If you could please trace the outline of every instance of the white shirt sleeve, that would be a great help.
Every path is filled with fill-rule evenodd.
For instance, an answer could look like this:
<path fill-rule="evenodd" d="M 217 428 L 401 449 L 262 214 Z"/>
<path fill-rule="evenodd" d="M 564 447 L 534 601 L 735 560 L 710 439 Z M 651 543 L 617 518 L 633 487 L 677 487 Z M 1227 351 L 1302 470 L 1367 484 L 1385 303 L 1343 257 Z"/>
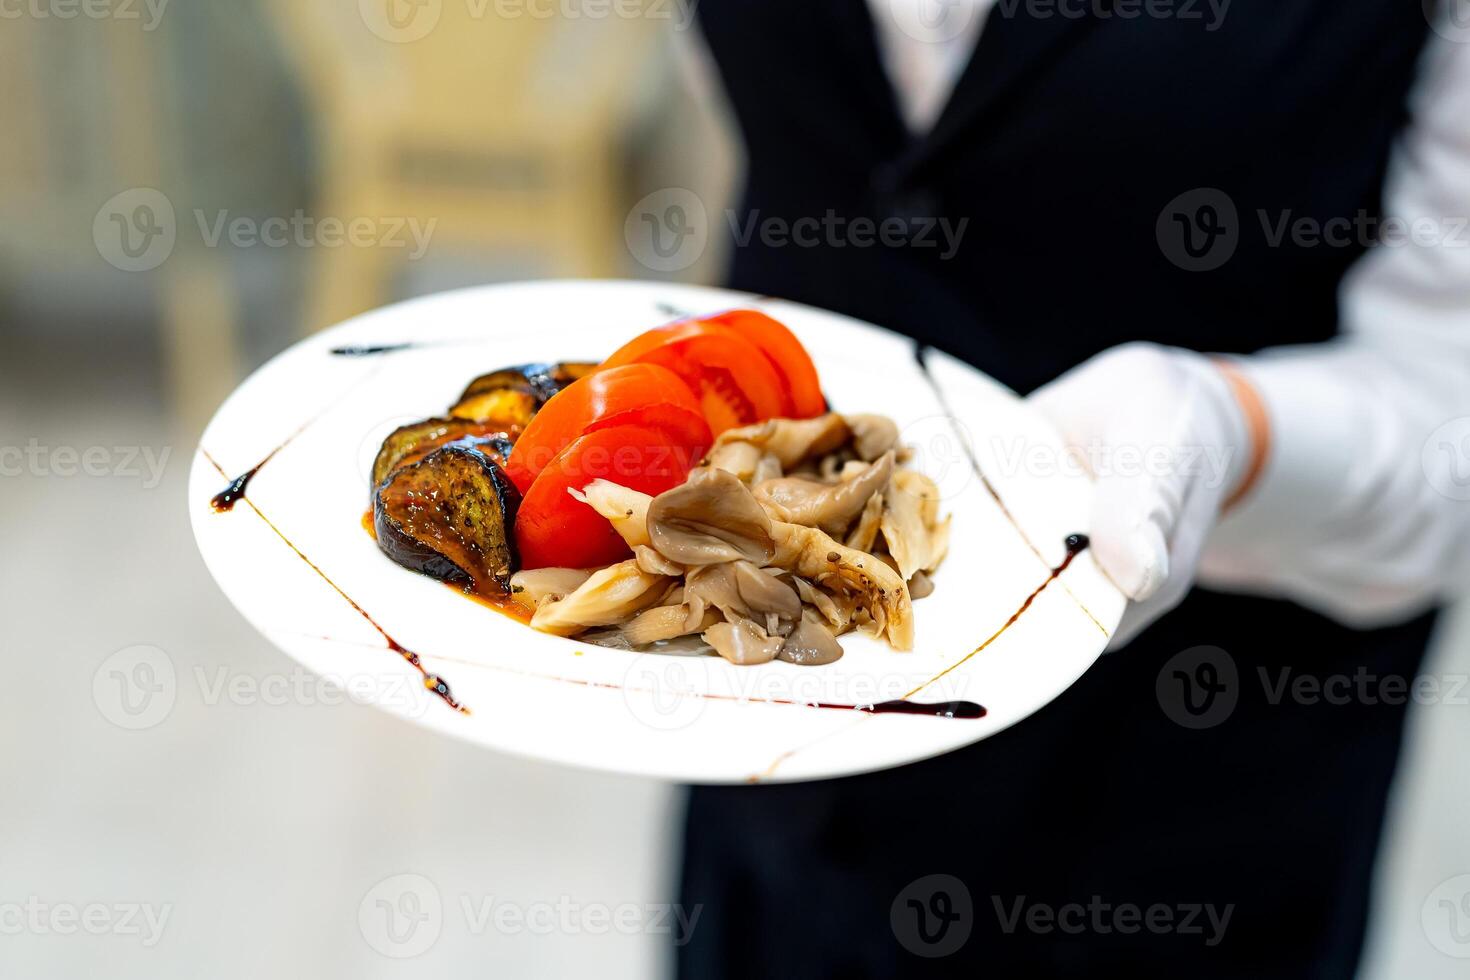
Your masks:
<path fill-rule="evenodd" d="M 1332 343 L 1266 351 L 1239 362 L 1264 397 L 1275 444 L 1260 482 L 1237 510 L 1225 517 L 1208 542 L 1199 580 L 1215 587 L 1283 594 L 1351 625 L 1376 625 L 1407 617 L 1464 588 L 1470 568 L 1470 226 L 1470 45 L 1435 37 L 1426 50 L 1412 101 L 1413 119 L 1395 147 L 1385 191 L 1381 241 L 1351 269 L 1341 288 L 1341 336 Z"/>

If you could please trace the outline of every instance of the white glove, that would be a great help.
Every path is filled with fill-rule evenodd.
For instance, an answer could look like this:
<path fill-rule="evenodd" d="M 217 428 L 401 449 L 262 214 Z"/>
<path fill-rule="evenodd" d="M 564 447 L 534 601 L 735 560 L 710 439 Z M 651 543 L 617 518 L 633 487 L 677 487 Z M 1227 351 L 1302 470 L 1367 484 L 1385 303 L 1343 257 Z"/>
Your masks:
<path fill-rule="evenodd" d="M 1223 509 L 1243 488 L 1247 475 L 1259 471 L 1249 418 L 1225 369 L 1198 353 L 1143 343 L 1133 343 L 1105 351 L 1032 394 L 1029 401 L 1050 418 L 1098 481 L 1090 527 L 1093 554 L 1102 568 L 1131 601 L 1109 648 L 1116 649 L 1182 600 L 1192 584 L 1203 548 Z"/>

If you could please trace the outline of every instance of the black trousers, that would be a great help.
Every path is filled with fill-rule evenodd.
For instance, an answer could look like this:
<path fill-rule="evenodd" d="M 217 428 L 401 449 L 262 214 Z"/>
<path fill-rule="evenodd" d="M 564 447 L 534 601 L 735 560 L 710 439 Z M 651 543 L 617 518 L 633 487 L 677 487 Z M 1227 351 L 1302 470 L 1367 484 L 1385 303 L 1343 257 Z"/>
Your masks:
<path fill-rule="evenodd" d="M 927 762 L 868 776 L 794 785 L 694 788 L 689 796 L 681 902 L 703 907 L 691 940 L 677 952 L 684 978 L 802 977 L 1191 978 L 1351 979 L 1360 956 L 1372 870 L 1408 706 L 1434 616 L 1380 631 L 1352 632 L 1288 603 L 1197 592 L 1123 651 L 1107 655 L 1075 686 L 1042 712 L 992 739 Z"/>

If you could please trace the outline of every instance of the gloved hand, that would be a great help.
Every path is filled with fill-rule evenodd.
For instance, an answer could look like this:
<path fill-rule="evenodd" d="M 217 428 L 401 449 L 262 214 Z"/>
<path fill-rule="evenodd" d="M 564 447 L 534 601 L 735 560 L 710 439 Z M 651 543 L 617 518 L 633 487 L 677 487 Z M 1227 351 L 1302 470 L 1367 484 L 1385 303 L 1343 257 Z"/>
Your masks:
<path fill-rule="evenodd" d="M 1261 467 L 1268 439 L 1264 411 L 1246 381 L 1224 364 L 1190 351 L 1134 342 L 1104 352 L 1032 394 L 1030 401 L 1051 419 L 1097 480 L 1090 532 L 1095 559 L 1131 601 L 1109 649 L 1116 649 L 1182 600 L 1191 585 L 1207 539 L 1224 509 L 1246 491 Z"/>

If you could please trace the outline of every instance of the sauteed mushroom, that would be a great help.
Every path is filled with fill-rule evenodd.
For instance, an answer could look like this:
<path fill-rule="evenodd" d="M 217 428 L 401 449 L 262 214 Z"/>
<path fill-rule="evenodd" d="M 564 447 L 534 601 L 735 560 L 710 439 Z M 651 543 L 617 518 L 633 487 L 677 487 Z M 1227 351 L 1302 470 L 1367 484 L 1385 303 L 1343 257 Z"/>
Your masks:
<path fill-rule="evenodd" d="M 726 471 L 709 467 L 693 470 L 685 483 L 657 496 L 648 507 L 647 530 L 652 546 L 669 559 L 687 566 L 701 566 L 742 559 L 764 563 L 771 553 L 770 518 L 738 479 Z"/>
<path fill-rule="evenodd" d="M 887 452 L 872 465 L 864 468 L 850 479 L 834 484 L 802 477 L 788 477 L 766 481 L 755 486 L 754 495 L 774 517 L 783 521 L 817 527 L 830 534 L 836 535 L 845 533 L 873 496 L 883 490 L 893 473 L 895 460 L 892 452 Z"/>

